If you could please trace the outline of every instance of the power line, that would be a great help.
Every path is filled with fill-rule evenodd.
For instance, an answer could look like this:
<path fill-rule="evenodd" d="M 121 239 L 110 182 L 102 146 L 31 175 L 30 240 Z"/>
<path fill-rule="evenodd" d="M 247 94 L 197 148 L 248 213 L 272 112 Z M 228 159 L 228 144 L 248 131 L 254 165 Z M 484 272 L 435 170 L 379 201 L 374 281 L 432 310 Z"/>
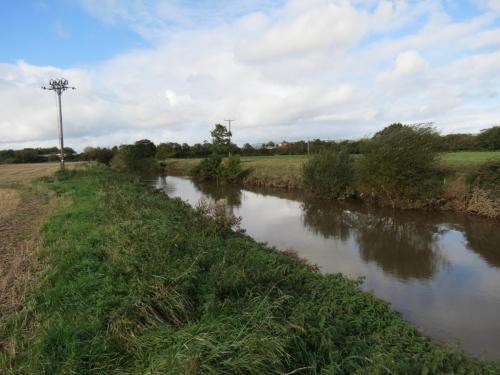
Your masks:
<path fill-rule="evenodd" d="M 59 79 L 51 79 L 49 82 L 49 87 L 42 86 L 42 90 L 50 90 L 55 92 L 57 96 L 58 110 L 58 128 L 60 148 L 60 166 L 61 170 L 64 170 L 65 163 L 64 158 L 64 150 L 63 131 L 62 108 L 61 101 L 61 97 L 63 92 L 69 89 L 75 90 L 77 88 L 68 86 L 68 80 L 63 78 Z"/>

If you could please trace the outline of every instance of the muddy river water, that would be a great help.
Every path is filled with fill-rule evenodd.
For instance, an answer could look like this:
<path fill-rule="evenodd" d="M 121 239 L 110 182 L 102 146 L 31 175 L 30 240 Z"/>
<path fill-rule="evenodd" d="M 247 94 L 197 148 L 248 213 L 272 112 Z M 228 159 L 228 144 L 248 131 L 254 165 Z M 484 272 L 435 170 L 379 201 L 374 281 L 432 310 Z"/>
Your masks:
<path fill-rule="evenodd" d="M 486 359 L 500 359 L 500 222 L 459 213 L 391 210 L 352 203 L 342 203 L 308 197 L 301 193 L 243 189 L 196 184 L 186 178 L 169 176 L 160 178 L 150 183 L 172 197 L 180 197 L 194 206 L 202 196 L 214 200 L 225 199 L 233 213 L 242 218 L 241 227 L 257 241 L 265 242 L 282 250 L 292 248 L 301 256 L 320 266 L 323 273 L 342 273 L 350 278 L 364 277 L 363 289 L 388 302 L 420 331 L 436 340 L 453 344 L 459 342 L 465 351 Z"/>

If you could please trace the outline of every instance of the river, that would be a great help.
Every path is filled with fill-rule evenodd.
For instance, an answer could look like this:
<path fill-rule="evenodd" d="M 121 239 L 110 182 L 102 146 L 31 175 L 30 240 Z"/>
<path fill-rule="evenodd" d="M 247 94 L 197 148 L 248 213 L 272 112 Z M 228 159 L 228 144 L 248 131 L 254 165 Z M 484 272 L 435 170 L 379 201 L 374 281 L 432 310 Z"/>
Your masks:
<path fill-rule="evenodd" d="M 459 213 L 392 210 L 355 203 L 344 203 L 308 197 L 300 192 L 285 192 L 256 189 L 242 189 L 194 183 L 188 178 L 168 176 L 159 178 L 150 183 L 172 197 L 178 197 L 194 205 L 203 197 L 216 200 L 225 199 L 233 213 L 242 218 L 241 227 L 253 238 L 282 250 L 293 249 L 302 257 L 319 266 L 323 273 L 341 273 L 350 278 L 364 277 L 363 289 L 388 302 L 424 334 L 436 340 L 452 344 L 459 343 L 465 351 L 482 358 L 495 360 L 500 358 L 500 223 L 487 219 Z"/>

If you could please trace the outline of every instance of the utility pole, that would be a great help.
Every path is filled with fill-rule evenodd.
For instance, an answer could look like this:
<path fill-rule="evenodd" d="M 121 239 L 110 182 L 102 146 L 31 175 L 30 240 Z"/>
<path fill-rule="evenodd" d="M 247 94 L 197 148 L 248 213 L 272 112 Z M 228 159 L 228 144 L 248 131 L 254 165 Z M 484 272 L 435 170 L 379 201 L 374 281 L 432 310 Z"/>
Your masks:
<path fill-rule="evenodd" d="M 231 119 L 226 119 L 225 122 L 228 122 L 228 128 L 230 136 L 229 137 L 229 157 L 231 157 L 231 153 L 230 149 L 231 145 L 231 139 L 232 135 L 231 130 L 231 123 L 237 120 Z"/>
<path fill-rule="evenodd" d="M 60 79 L 51 79 L 49 82 L 49 87 L 42 86 L 42 90 L 50 90 L 55 92 L 57 96 L 58 102 L 58 130 L 60 149 L 60 169 L 63 170 L 65 166 L 64 155 L 63 126 L 62 114 L 61 97 L 63 92 L 69 89 L 75 90 L 75 87 L 68 87 L 68 80 L 62 78 Z"/>

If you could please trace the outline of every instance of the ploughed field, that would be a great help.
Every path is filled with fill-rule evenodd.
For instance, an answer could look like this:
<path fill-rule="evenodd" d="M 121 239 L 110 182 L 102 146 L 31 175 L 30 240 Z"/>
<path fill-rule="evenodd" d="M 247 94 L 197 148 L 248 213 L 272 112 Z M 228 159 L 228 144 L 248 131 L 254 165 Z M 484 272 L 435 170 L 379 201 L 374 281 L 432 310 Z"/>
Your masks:
<path fill-rule="evenodd" d="M 34 279 L 38 264 L 35 254 L 39 246 L 40 239 L 38 231 L 40 225 L 59 202 L 46 188 L 30 185 L 33 181 L 39 178 L 51 175 L 59 169 L 59 163 L 34 163 L 32 164 L 0 164 L 0 323 L 21 307 L 21 301 Z M 74 168 L 81 163 L 68 163 L 67 168 Z"/>

